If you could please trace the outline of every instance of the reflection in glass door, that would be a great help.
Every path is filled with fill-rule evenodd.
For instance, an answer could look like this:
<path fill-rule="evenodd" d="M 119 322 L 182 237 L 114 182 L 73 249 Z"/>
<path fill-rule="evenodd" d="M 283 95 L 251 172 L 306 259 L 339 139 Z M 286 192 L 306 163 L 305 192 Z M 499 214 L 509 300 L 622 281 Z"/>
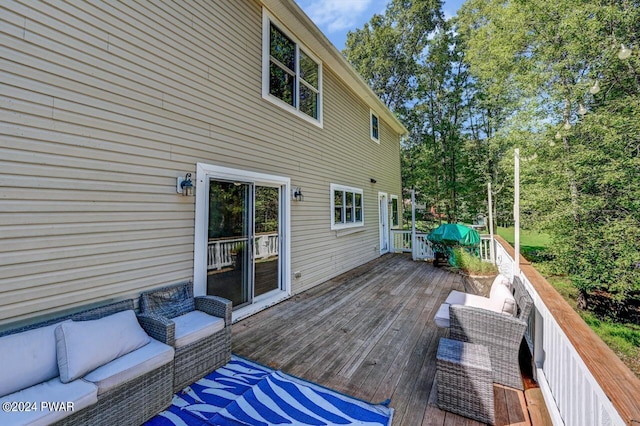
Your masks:
<path fill-rule="evenodd" d="M 239 307 L 251 302 L 251 283 L 252 263 L 251 258 L 252 224 L 251 217 L 252 185 L 247 183 L 210 180 L 207 261 L 207 294 L 220 296 L 232 300 L 234 308 Z"/>
<path fill-rule="evenodd" d="M 209 199 L 207 261 L 207 294 L 224 297 L 232 301 L 234 309 L 251 304 L 254 298 L 280 288 L 280 187 L 271 187 L 242 182 L 232 182 L 209 179 Z"/>
<path fill-rule="evenodd" d="M 254 290 L 255 296 L 259 296 L 271 291 L 279 288 L 279 223 L 280 189 L 275 187 L 255 186 L 255 242 L 254 246 L 255 260 L 255 277 Z"/>

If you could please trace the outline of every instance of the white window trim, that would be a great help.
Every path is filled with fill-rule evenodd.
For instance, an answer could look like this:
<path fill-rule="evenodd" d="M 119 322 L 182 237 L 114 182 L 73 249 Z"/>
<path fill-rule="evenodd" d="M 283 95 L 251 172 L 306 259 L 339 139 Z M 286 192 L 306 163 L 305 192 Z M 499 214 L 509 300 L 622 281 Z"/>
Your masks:
<path fill-rule="evenodd" d="M 323 62 L 318 58 L 305 46 L 296 37 L 291 34 L 283 24 L 269 14 L 265 7 L 263 8 L 262 31 L 262 97 L 264 99 L 318 127 L 323 128 Z M 299 49 L 301 48 L 307 56 L 318 64 L 318 116 L 317 120 L 269 93 L 270 57 L 270 23 L 272 22 L 296 44 L 296 56 L 299 57 Z M 300 85 L 299 78 L 296 78 L 296 84 Z M 299 68 L 299 60 L 296 60 L 297 66 Z M 299 93 L 298 86 L 295 93 Z M 295 73 L 299 74 L 299 69 Z"/>
<path fill-rule="evenodd" d="M 396 195 L 391 194 L 389 197 L 390 197 L 392 214 L 390 220 L 391 229 L 399 229 L 401 226 L 400 208 L 399 197 Z M 394 198 L 397 201 L 396 206 L 396 216 L 398 219 L 398 224 L 394 224 L 393 221 L 393 202 Z"/>
<path fill-rule="evenodd" d="M 330 184 L 330 216 L 331 230 L 338 230 L 350 228 L 354 228 L 363 227 L 365 222 L 364 207 L 364 197 L 363 190 L 360 188 L 351 187 L 337 184 Z M 334 193 L 336 191 L 342 191 L 360 194 L 362 202 L 362 221 L 358 222 L 346 223 L 341 223 L 335 224 L 334 219 L 335 200 Z"/>
<path fill-rule="evenodd" d="M 370 139 L 379 144 L 380 142 L 380 119 L 378 115 L 376 114 L 371 110 L 370 111 Z M 376 117 L 378 124 L 378 138 L 374 137 L 373 130 L 373 119 L 374 115 Z"/>

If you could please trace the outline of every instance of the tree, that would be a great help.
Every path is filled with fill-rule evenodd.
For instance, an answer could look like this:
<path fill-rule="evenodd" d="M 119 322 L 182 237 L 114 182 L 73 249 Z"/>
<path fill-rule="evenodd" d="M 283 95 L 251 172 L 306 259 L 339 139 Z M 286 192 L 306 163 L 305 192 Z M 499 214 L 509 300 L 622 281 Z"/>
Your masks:
<path fill-rule="evenodd" d="M 418 201 L 433 207 L 440 213 L 444 213 L 448 221 L 455 222 L 462 218 L 469 219 L 476 213 L 483 210 L 484 196 L 479 197 L 486 182 L 482 176 L 465 147 L 466 141 L 464 130 L 468 114 L 464 97 L 470 82 L 459 38 L 450 24 L 443 19 L 440 1 L 426 0 L 391 1 L 384 15 L 376 15 L 361 29 L 349 33 L 345 55 L 365 78 L 380 97 L 400 118 L 409 130 L 409 135 L 404 139 L 402 156 L 404 189 L 416 189 Z"/>
<path fill-rule="evenodd" d="M 584 295 L 595 292 L 606 292 L 618 305 L 617 312 L 640 291 L 638 231 L 640 224 L 637 205 L 640 171 L 636 146 L 640 130 L 638 126 L 639 66 L 637 52 L 626 58 L 617 56 L 622 46 L 638 46 L 640 23 L 639 5 L 636 1 L 518 0 L 508 2 L 492 0 L 468 0 L 460 11 L 459 30 L 467 44 L 465 50 L 472 76 L 486 86 L 489 94 L 515 93 L 521 100 L 513 106 L 509 121 L 501 125 L 498 133 L 513 141 L 519 140 L 526 157 L 536 159 L 524 166 L 523 206 L 529 220 L 548 230 L 554 238 L 554 246 L 558 261 Z"/>

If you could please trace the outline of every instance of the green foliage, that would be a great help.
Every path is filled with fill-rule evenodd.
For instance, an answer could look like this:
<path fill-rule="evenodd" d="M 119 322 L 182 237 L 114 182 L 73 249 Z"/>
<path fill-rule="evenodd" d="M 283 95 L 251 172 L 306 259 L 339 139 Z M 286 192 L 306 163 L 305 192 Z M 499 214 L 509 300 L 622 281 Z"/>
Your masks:
<path fill-rule="evenodd" d="M 498 268 L 492 263 L 483 261 L 478 257 L 468 252 L 466 249 L 458 247 L 458 248 L 453 249 L 454 264 L 461 270 L 467 274 L 472 275 L 489 275 L 498 273 Z"/>
<path fill-rule="evenodd" d="M 511 121 L 500 125 L 497 135 L 508 139 L 521 149 L 521 195 L 521 210 L 525 224 L 545 231 L 553 237 L 550 246 L 559 270 L 568 273 L 573 284 L 583 292 L 604 291 L 622 306 L 640 291 L 640 144 L 637 139 L 640 132 L 640 60 L 637 50 L 639 39 L 640 9 L 636 3 L 627 1 L 517 0 L 512 2 L 468 0 L 462 8 L 458 22 L 460 35 L 466 40 L 466 54 L 471 74 L 486 87 L 486 92 L 495 98 L 505 93 L 516 94 L 521 100 L 503 104 L 511 109 Z M 629 59 L 619 59 L 617 55 L 621 42 L 635 50 Z M 597 80 L 602 90 L 594 94 L 589 91 Z M 502 165 L 507 171 L 510 164 L 506 161 Z"/>
<path fill-rule="evenodd" d="M 597 318 L 588 312 L 580 314 L 585 321 L 596 333 L 632 370 L 636 375 L 640 377 L 640 326 L 632 324 L 621 324 L 610 321 L 605 321 Z"/>

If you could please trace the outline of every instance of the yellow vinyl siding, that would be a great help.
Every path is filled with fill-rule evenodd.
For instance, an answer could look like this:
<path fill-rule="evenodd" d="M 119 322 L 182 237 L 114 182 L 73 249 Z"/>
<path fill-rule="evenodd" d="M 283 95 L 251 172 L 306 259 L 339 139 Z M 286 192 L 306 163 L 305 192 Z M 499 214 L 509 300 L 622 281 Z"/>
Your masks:
<path fill-rule="evenodd" d="M 0 324 L 110 300 L 136 296 L 142 290 L 193 278 L 194 199 L 175 194 L 175 177 L 195 172 L 195 163 L 200 162 L 290 177 L 293 186 L 302 188 L 305 200 L 291 202 L 291 272 L 302 271 L 302 278 L 291 278 L 294 293 L 306 289 L 378 256 L 378 191 L 400 195 L 399 136 L 380 116 L 380 146 L 369 138 L 369 106 L 329 68 L 323 68 L 323 130 L 262 99 L 261 57 L 262 53 L 261 4 L 256 1 L 200 1 L 182 2 L 31 3 L 3 2 L 0 6 L 0 260 Z M 338 237 L 330 228 L 330 183 L 364 189 L 364 231 Z"/>

